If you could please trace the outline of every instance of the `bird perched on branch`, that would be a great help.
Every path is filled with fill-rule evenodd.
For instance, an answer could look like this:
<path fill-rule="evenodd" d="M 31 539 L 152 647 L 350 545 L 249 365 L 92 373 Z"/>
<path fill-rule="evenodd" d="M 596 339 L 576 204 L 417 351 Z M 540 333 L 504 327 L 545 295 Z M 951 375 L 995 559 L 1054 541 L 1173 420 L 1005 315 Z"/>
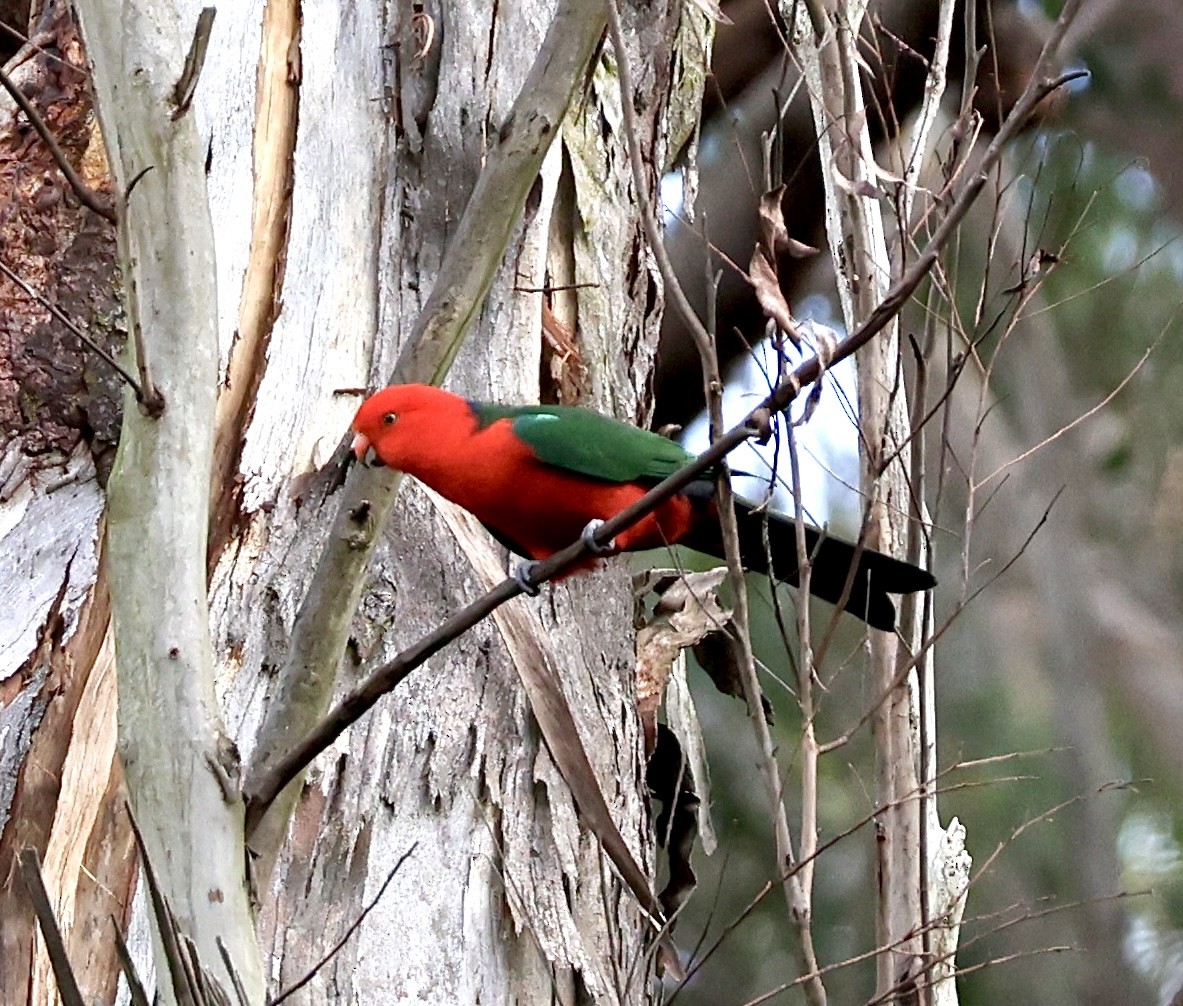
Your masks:
<path fill-rule="evenodd" d="M 596 556 L 679 544 L 722 558 L 723 542 L 711 479 L 690 484 L 603 547 L 591 537 L 600 524 L 643 496 L 651 488 L 694 458 L 674 441 L 578 406 L 506 406 L 477 402 L 429 385 L 388 386 L 363 402 L 354 418 L 352 450 L 358 459 L 403 471 L 476 516 L 500 542 L 517 554 L 539 561 L 582 538 Z M 930 572 L 872 550 L 862 549 L 807 525 L 806 542 L 812 562 L 809 590 L 817 597 L 837 604 L 846 591 L 845 609 L 879 630 L 895 628 L 895 607 L 889 595 L 927 590 L 936 583 Z M 775 578 L 797 585 L 798 555 L 794 518 L 774 512 L 755 513 L 753 504 L 737 499 L 740 551 L 745 569 L 768 573 L 770 555 Z M 517 577 L 529 590 L 528 569 Z M 595 556 L 575 569 L 596 566 Z M 768 543 L 766 549 L 763 526 L 766 515 Z"/>

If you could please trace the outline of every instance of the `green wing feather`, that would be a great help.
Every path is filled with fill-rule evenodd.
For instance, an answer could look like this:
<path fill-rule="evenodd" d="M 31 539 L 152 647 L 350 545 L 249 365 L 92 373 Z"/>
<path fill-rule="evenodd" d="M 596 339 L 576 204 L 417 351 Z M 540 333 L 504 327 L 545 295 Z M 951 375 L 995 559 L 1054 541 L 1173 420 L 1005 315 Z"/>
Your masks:
<path fill-rule="evenodd" d="M 530 447 L 539 461 L 570 471 L 611 482 L 660 481 L 694 458 L 673 440 L 583 408 L 570 406 L 532 406 L 510 407 L 473 402 L 473 407 L 483 427 L 501 419 L 510 419 L 515 434 Z"/>

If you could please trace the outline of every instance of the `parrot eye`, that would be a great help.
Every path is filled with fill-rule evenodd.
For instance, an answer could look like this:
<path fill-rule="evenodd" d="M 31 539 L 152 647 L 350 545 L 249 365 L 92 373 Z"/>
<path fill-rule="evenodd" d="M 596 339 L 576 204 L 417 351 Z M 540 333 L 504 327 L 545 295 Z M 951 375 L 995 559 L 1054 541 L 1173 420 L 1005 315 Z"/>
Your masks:
<path fill-rule="evenodd" d="M 393 425 L 397 419 L 397 414 L 390 412 L 383 415 L 382 422 L 387 426 Z"/>

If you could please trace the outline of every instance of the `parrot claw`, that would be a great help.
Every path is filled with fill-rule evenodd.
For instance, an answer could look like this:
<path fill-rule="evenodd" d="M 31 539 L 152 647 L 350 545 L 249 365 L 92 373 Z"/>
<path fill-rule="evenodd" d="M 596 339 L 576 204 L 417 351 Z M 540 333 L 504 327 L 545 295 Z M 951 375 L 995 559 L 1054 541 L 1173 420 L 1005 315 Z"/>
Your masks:
<path fill-rule="evenodd" d="M 580 540 L 591 553 L 598 556 L 602 556 L 615 554 L 616 550 L 615 538 L 602 545 L 595 540 L 595 533 L 604 525 L 604 520 L 592 519 L 585 527 L 581 533 Z"/>
<path fill-rule="evenodd" d="M 513 577 L 526 595 L 533 597 L 539 596 L 541 586 L 532 582 L 532 575 L 537 563 L 533 561 L 523 561 L 515 567 Z"/>

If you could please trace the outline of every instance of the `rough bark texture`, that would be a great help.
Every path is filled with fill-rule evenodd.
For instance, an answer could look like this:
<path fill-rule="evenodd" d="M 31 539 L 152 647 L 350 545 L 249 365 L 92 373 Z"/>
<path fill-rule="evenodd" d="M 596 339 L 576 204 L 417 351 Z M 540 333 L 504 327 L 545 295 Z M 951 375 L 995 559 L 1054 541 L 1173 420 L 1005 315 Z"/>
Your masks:
<path fill-rule="evenodd" d="M 358 398 L 336 392 L 382 381 L 432 287 L 450 233 L 546 26 L 547 4 L 423 6 L 431 28 L 406 5 L 309 5 L 269 23 L 254 5 L 221 5 L 193 111 L 207 155 L 207 186 L 215 232 L 220 372 L 245 399 L 219 411 L 216 436 L 225 475 L 215 490 L 209 602 L 220 697 L 229 730 L 246 754 L 268 697 L 269 671 L 284 658 L 291 623 L 334 506 L 314 473 L 338 446 Z M 293 1001 L 306 1002 L 640 1000 L 646 995 L 640 918 L 583 828 L 536 731 L 503 642 L 490 622 L 435 659 L 319 761 L 304 791 L 259 924 L 274 990 L 298 978 L 340 937 L 404 851 L 418 844 L 360 933 Z M 5 509 L 3 548 L 16 557 L 44 547 L 47 527 L 58 533 L 54 563 L 36 562 L 41 600 L 6 644 L 0 794 L 17 827 L 3 829 L 4 855 L 30 843 L 41 848 L 51 892 L 79 903 L 69 941 L 98 1001 L 111 1002 L 115 981 L 101 928 L 109 911 L 124 921 L 132 899 L 114 741 L 106 592 L 97 553 L 104 495 L 88 453 L 63 440 L 53 462 L 75 450 L 73 482 L 56 493 L 26 473 L 15 483 L 31 500 L 26 510 Z M 644 417 L 661 297 L 629 195 L 615 75 L 599 64 L 549 160 L 476 328 L 455 364 L 450 385 L 476 395 L 526 402 L 539 396 L 543 285 L 594 283 L 549 305 L 575 333 L 580 380 L 564 386 L 580 400 L 629 417 Z M 633 695 L 631 604 L 622 568 L 547 590 L 532 607 L 622 831 L 642 863 L 651 859 Z M 417 488 L 406 488 L 373 566 L 344 677 L 410 642 L 483 587 L 444 519 Z M 644 142 L 657 178 L 683 137 L 667 135 L 699 101 L 705 31 L 698 8 L 671 3 L 628 12 Z M 19 888 L 6 878 L 0 982 L 4 1001 L 42 1000 L 26 979 L 32 936 Z M 252 153 L 262 49 L 272 89 L 280 75 L 296 95 L 294 149 L 275 162 L 284 135 Z M 255 194 L 264 189 L 285 207 L 261 220 Z M 90 258 L 112 289 L 110 247 Z M 201 5 L 185 9 L 183 38 Z M 86 768 L 80 778 L 68 772 L 70 755 Z M 118 315 L 89 306 L 88 320 Z M 32 764 L 39 744 L 54 756 Z"/>
<path fill-rule="evenodd" d="M 121 772 L 112 760 L 115 735 L 114 669 L 108 633 L 109 597 L 98 545 L 102 536 L 103 483 L 113 455 L 120 415 L 118 387 L 108 369 L 39 304 L 6 278 L 0 278 L 0 599 L 0 920 L 0 1002 L 46 1002 L 51 987 L 26 895 L 15 870 L 15 855 L 26 846 L 37 849 L 87 999 L 111 1001 L 117 974 L 110 954 L 97 953 L 111 916 L 125 923 L 131 866 L 127 830 L 118 822 Z M 4 93 L 0 100 L 0 251 L 5 264 L 69 315 L 84 320 L 91 338 L 113 352 L 122 344 L 123 332 L 114 271 L 115 228 L 79 205 L 28 122 Z M 97 140 L 81 45 L 63 4 L 50 3 L 35 26 L 42 50 L 11 71 L 14 79 L 46 121 L 86 183 L 99 190 L 107 183 L 101 141 Z"/>
<path fill-rule="evenodd" d="M 469 331 L 474 327 L 509 246 L 521 226 L 524 209 L 556 136 L 581 91 L 601 38 L 606 11 L 577 0 L 560 0 L 512 105 L 502 111 L 503 127 L 487 137 L 482 152 L 482 168 L 464 209 L 450 229 L 449 242 L 432 287 L 402 345 L 390 382 L 442 383 Z M 325 711 L 377 543 L 376 535 L 388 524 L 402 475 L 356 466 L 348 472 L 336 503 L 337 513 L 295 619 L 287 657 L 279 670 L 275 697 L 262 722 L 243 787 L 248 799 L 248 826 L 253 824 L 258 781 L 272 763 L 311 730 Z M 299 779 L 283 791 L 257 827 L 251 827 L 249 842 L 263 878 L 269 878 L 299 794 Z M 421 51 L 433 29 L 425 28 Z"/>

